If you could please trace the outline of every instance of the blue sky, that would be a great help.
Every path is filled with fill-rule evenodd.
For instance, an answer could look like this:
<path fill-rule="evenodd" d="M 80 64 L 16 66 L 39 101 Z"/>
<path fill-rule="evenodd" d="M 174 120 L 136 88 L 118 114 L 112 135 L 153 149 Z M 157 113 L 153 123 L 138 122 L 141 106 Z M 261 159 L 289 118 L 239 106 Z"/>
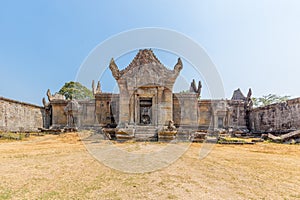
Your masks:
<path fill-rule="evenodd" d="M 111 36 L 127 30 L 146 27 L 160 27 L 174 30 L 184 34 L 191 38 L 203 47 L 215 64 L 221 76 L 225 90 L 226 97 L 230 98 L 234 89 L 241 88 L 245 94 L 250 86 L 255 97 L 272 93 L 283 95 L 300 96 L 300 89 L 298 82 L 300 70 L 300 1 L 294 0 L 202 0 L 181 1 L 177 0 L 143 1 L 139 0 L 123 1 L 54 1 L 29 1 L 2 0 L 0 5 L 0 96 L 41 105 L 41 100 L 49 87 L 52 92 L 57 92 L 64 83 L 75 79 L 79 67 L 92 49 Z M 166 65 L 173 67 L 176 61 L 172 62 L 171 59 L 162 58 L 165 54 L 157 55 Z M 128 54 L 126 59 L 120 59 L 119 63 L 129 62 L 133 55 Z M 203 98 L 208 97 L 204 91 Z M 105 82 L 101 83 L 105 89 Z"/>

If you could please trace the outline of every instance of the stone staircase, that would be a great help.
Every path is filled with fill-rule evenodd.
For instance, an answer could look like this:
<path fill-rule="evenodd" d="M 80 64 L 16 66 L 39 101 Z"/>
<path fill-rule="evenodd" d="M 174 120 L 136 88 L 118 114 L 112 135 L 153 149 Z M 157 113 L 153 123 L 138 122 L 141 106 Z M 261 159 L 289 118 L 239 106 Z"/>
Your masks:
<path fill-rule="evenodd" d="M 135 129 L 135 135 L 134 137 L 136 141 L 157 141 L 158 139 L 158 131 L 156 127 L 152 126 L 136 126 Z"/>

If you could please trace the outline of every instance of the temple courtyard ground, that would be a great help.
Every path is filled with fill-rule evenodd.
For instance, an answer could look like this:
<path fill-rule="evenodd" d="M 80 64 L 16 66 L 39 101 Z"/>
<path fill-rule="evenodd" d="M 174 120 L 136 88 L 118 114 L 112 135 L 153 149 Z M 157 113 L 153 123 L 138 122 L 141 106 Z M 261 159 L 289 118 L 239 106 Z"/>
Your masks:
<path fill-rule="evenodd" d="M 126 173 L 107 167 L 90 155 L 76 132 L 58 135 L 32 136 L 21 141 L 12 141 L 0 140 L 0 199 L 300 199 L 300 145 L 293 145 L 266 143 L 258 143 L 254 145 L 215 145 L 209 155 L 203 159 L 199 160 L 199 150 L 203 144 L 193 143 L 189 148 L 177 161 L 165 168 L 152 172 L 138 174 Z M 135 143 L 131 142 L 118 145 L 125 150 L 131 151 L 143 149 L 144 147 L 156 149 L 166 144 L 159 143 L 147 143 L 143 142 Z"/>

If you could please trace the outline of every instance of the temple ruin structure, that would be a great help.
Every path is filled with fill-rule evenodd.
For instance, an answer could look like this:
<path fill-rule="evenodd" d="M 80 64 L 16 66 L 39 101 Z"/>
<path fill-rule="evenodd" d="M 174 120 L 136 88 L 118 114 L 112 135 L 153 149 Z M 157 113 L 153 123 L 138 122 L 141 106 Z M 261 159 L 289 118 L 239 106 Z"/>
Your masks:
<path fill-rule="evenodd" d="M 188 92 L 173 93 L 174 84 L 184 66 L 179 57 L 173 68 L 165 67 L 150 49 L 139 50 L 135 57 L 128 66 L 121 70 L 112 58 L 108 66 L 119 87 L 119 94 L 102 92 L 100 81 L 96 86 L 92 80 L 92 90 L 94 98 L 85 100 L 66 100 L 63 95 L 56 94 L 52 95 L 49 89 L 47 93 L 48 101 L 44 98 L 42 107 L 11 100 L 0 97 L 0 131 L 8 131 L 13 128 L 13 122 L 18 124 L 18 130 L 28 129 L 35 130 L 39 128 L 48 129 L 68 129 L 72 130 L 85 129 L 94 129 L 113 133 L 115 138 L 121 140 L 133 139 L 140 140 L 165 140 L 177 138 L 184 138 L 188 139 L 193 132 L 221 129 L 228 130 L 238 130 L 244 132 L 261 132 L 298 129 L 300 125 L 300 99 L 293 99 L 286 102 L 257 108 L 253 108 L 251 97 L 252 93 L 250 88 L 246 97 L 240 89 L 235 90 L 231 99 L 201 99 L 202 83 L 192 80 Z M 24 113 L 35 115 L 26 118 Z"/>

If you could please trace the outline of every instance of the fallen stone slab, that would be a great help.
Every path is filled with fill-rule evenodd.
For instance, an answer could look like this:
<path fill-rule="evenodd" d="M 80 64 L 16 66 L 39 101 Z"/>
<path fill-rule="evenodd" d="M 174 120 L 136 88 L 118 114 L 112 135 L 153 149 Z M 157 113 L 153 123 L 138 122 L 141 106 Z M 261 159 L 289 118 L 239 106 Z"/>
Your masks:
<path fill-rule="evenodd" d="M 297 131 L 293 131 L 289 133 L 282 135 L 279 137 L 283 140 L 282 141 L 288 140 L 292 138 L 296 139 L 294 138 L 300 138 L 300 130 L 295 130 Z"/>
<path fill-rule="evenodd" d="M 270 133 L 268 133 L 267 138 L 268 139 L 269 139 L 274 142 L 281 143 L 288 143 L 292 144 L 293 143 L 297 143 L 296 140 L 297 142 L 300 138 L 300 130 L 297 130 L 280 136 L 276 136 Z"/>
<path fill-rule="evenodd" d="M 275 142 L 281 142 L 281 138 L 278 136 L 276 136 L 270 133 L 269 132 L 267 138 Z"/>

